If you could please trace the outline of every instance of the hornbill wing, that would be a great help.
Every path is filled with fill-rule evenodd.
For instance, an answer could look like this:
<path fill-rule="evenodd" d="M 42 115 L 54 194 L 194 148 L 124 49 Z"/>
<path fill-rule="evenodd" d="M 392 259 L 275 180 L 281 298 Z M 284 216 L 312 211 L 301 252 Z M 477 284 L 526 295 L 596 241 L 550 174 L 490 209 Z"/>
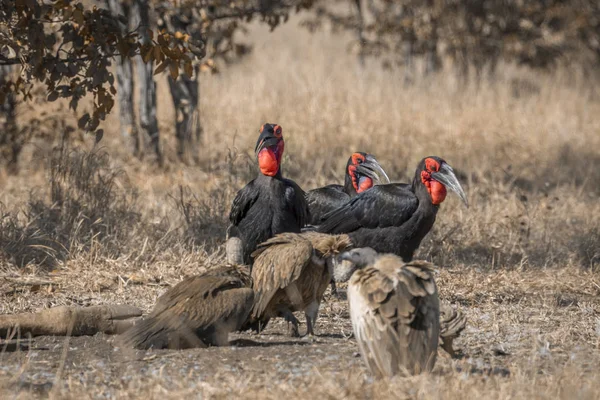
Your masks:
<path fill-rule="evenodd" d="M 310 219 L 310 224 L 319 224 L 324 216 L 338 208 L 347 202 L 351 198 L 343 190 L 343 185 L 332 184 L 326 186 L 308 191 L 306 195 L 307 204 L 311 214 Z"/>
<path fill-rule="evenodd" d="M 305 193 L 294 181 L 287 179 L 282 179 L 286 185 L 285 194 L 286 206 L 295 214 L 298 225 L 301 227 L 305 226 L 308 222 L 310 218 L 310 212 L 305 197 Z"/>
<path fill-rule="evenodd" d="M 260 317 L 277 291 L 285 288 L 293 282 L 298 280 L 303 270 L 311 261 L 313 253 L 313 247 L 310 241 L 295 233 L 281 233 L 259 245 L 256 251 L 252 254 L 254 261 L 252 272 L 252 276 L 255 294 L 255 305 L 252 313 L 254 317 Z"/>
<path fill-rule="evenodd" d="M 317 231 L 324 233 L 347 233 L 352 232 L 362 227 L 374 229 L 392 226 L 400 226 L 410 218 L 418 208 L 418 200 L 416 196 L 410 189 L 410 185 L 404 184 L 390 184 L 386 185 L 378 185 L 358 195 L 342 206 L 325 216 Z"/>
<path fill-rule="evenodd" d="M 403 265 L 401 259 L 395 256 L 382 256 L 373 267 L 368 267 L 355 273 L 350 282 L 348 290 L 351 317 L 356 338 L 365 362 L 373 373 L 380 376 L 393 376 L 405 369 L 410 373 L 416 373 L 433 368 L 437 351 L 439 336 L 439 307 L 437 291 L 429 262 L 413 262 Z"/>
<path fill-rule="evenodd" d="M 230 212 L 229 219 L 232 225 L 237 226 L 247 214 L 252 205 L 257 201 L 260 191 L 253 179 L 243 188 L 239 190 L 234 199 Z"/>

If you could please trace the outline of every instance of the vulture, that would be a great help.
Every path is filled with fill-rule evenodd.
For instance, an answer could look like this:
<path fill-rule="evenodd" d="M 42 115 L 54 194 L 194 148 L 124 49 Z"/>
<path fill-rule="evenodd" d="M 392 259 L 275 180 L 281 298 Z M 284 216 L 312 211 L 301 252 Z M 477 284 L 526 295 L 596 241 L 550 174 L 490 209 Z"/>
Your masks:
<path fill-rule="evenodd" d="M 179 283 L 171 288 L 160 297 L 150 315 L 122 334 L 120 339 L 125 346 L 143 349 L 160 349 L 164 348 L 177 349 L 196 347 L 221 346 L 228 345 L 228 334 L 240 329 L 251 313 L 254 302 L 254 292 L 252 288 L 252 280 L 246 266 L 226 264 L 213 268 L 200 275 L 194 276 Z"/>
<path fill-rule="evenodd" d="M 284 142 L 281 125 L 267 123 L 260 128 L 260 134 L 255 149 L 260 171 L 257 177 L 251 181 L 239 191 L 233 201 L 229 217 L 230 224 L 227 230 L 227 238 L 239 238 L 242 243 L 242 250 L 241 255 L 243 264 L 252 265 L 251 254 L 259 244 L 279 233 L 288 232 L 294 232 L 299 233 L 310 217 L 304 191 L 296 183 L 291 180 L 283 178 L 281 167 L 281 162 L 284 149 Z"/>
<path fill-rule="evenodd" d="M 356 152 L 349 157 L 345 171 L 345 181 L 343 186 L 338 184 L 332 184 L 319 188 L 311 190 L 306 193 L 306 197 L 310 213 L 310 219 L 309 224 L 316 225 L 320 223 L 323 216 L 333 211 L 343 205 L 349 200 L 357 195 L 373 187 L 374 183 L 382 181 L 385 183 L 390 183 L 388 176 L 373 155 L 362 152 Z"/>
<path fill-rule="evenodd" d="M 404 375 L 416 374 L 426 371 L 431 371 L 435 364 L 440 333 L 440 309 L 437 290 L 433 275 L 433 265 L 423 261 L 413 261 L 405 264 L 400 257 L 390 254 L 379 254 L 370 248 L 357 248 L 341 254 L 334 270 L 334 277 L 338 282 L 350 280 L 347 293 L 354 334 L 359 346 L 360 352 L 369 370 L 377 377 L 391 377 L 399 374 Z"/>
<path fill-rule="evenodd" d="M 431 156 L 421 160 L 417 167 L 412 184 L 397 183 L 384 185 L 377 185 L 369 190 L 359 194 L 342 206 L 326 215 L 316 231 L 323 233 L 338 234 L 347 233 L 355 247 L 369 247 L 380 253 L 390 253 L 399 256 L 406 262 L 410 261 L 425 235 L 431 230 L 441 203 L 445 200 L 448 188 L 456 192 L 467 206 L 466 196 L 451 167 L 442 158 Z"/>
<path fill-rule="evenodd" d="M 307 335 L 313 336 L 320 303 L 332 276 L 338 254 L 350 248 L 351 243 L 347 235 L 329 235 L 312 232 L 298 233 L 286 233 L 280 234 L 259 245 L 252 255 L 255 259 L 252 271 L 253 286 L 255 294 L 255 303 L 252 311 L 251 322 L 255 324 L 267 321 L 271 318 L 281 316 L 291 324 L 290 334 L 295 337 L 299 336 L 297 320 L 292 312 L 304 311 L 306 317 Z"/>

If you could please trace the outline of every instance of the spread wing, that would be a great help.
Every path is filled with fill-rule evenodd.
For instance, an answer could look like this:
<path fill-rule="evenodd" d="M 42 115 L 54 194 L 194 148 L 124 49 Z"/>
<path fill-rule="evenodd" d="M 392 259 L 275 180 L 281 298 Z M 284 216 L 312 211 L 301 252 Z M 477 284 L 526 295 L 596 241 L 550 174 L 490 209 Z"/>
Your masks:
<path fill-rule="evenodd" d="M 350 199 L 350 196 L 344 192 L 342 185 L 333 184 L 323 187 L 311 190 L 306 193 L 306 198 L 311 217 L 310 218 L 310 224 L 319 224 L 324 216 L 342 206 Z"/>
<path fill-rule="evenodd" d="M 285 195 L 286 207 L 295 214 L 299 227 L 303 227 L 308 223 L 310 216 L 308 205 L 305 198 L 305 193 L 294 181 L 287 179 L 283 179 L 286 186 Z"/>
<path fill-rule="evenodd" d="M 313 248 L 310 241 L 295 233 L 283 233 L 276 236 L 259 245 L 256 251 L 251 255 L 255 258 L 252 271 L 253 286 L 255 293 L 255 303 L 252 315 L 257 318 L 261 316 L 278 290 L 283 289 L 299 278 L 303 270 L 309 263 L 313 254 Z"/>
<path fill-rule="evenodd" d="M 433 368 L 435 361 L 439 336 L 439 307 L 436 286 L 428 263 L 414 262 L 403 266 L 400 258 L 393 256 L 382 256 L 375 265 L 356 272 L 352 278 L 348 289 L 351 317 L 356 338 L 362 355 L 369 369 L 376 375 L 389 377 L 402 372 L 415 373 Z"/>
<path fill-rule="evenodd" d="M 347 233 L 352 232 L 362 227 L 372 229 L 393 226 L 400 226 L 412 216 L 418 207 L 418 200 L 416 196 L 410 189 L 410 185 L 404 184 L 390 184 L 386 185 L 378 185 L 358 195 L 339 208 L 324 216 L 323 221 L 318 228 L 319 233 Z"/>
<path fill-rule="evenodd" d="M 224 270 L 218 270 L 184 280 L 170 289 L 158 299 L 155 308 L 145 320 L 124 333 L 123 340 L 130 345 L 140 348 L 156 347 L 161 348 L 167 346 L 174 337 L 180 337 L 193 346 L 204 346 L 197 334 L 204 332 L 208 334 L 219 328 L 228 331 L 232 331 L 238 329 L 248 317 L 254 301 L 254 293 L 249 284 L 250 279 L 242 279 L 234 274 L 230 275 Z"/>
<path fill-rule="evenodd" d="M 239 190 L 233 201 L 230 212 L 229 219 L 232 225 L 237 226 L 243 218 L 247 215 L 248 211 L 257 200 L 260 193 L 259 189 L 255 183 L 255 180 L 251 180 L 243 189 Z"/>

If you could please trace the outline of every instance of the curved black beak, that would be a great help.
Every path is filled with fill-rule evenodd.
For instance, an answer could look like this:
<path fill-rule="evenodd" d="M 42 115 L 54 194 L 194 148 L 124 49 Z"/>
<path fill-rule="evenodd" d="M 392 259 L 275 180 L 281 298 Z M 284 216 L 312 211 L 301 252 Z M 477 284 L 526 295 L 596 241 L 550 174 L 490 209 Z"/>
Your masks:
<path fill-rule="evenodd" d="M 255 149 L 255 153 L 257 154 L 263 149 L 272 146 L 276 145 L 279 141 L 279 140 L 281 140 L 274 136 L 274 134 L 265 130 L 259 136 Z"/>
<path fill-rule="evenodd" d="M 431 177 L 441 183 L 448 188 L 455 192 L 461 199 L 468 208 L 468 203 L 466 195 L 454 173 L 453 169 L 446 163 L 441 163 L 439 171 L 431 173 Z"/>
<path fill-rule="evenodd" d="M 356 166 L 356 170 L 361 174 L 367 176 L 372 179 L 380 183 L 384 183 L 385 184 L 390 183 L 389 177 L 387 175 L 384 170 L 375 158 L 375 157 L 369 154 L 365 157 L 365 161 L 363 163 Z"/>

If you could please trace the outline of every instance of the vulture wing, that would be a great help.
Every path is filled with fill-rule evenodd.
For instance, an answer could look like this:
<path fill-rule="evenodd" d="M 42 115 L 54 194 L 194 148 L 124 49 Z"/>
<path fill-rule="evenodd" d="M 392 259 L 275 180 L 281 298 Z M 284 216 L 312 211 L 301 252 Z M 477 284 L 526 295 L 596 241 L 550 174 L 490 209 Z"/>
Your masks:
<path fill-rule="evenodd" d="M 169 290 L 159 298 L 155 307 L 149 317 L 124 333 L 123 340 L 134 347 L 141 348 L 153 347 L 158 348 L 203 347 L 207 344 L 201 340 L 218 332 L 229 332 L 239 329 L 248 317 L 253 305 L 254 295 L 249 279 L 242 279 L 234 274 L 228 274 L 227 270 L 218 270 L 184 280 Z M 227 343 L 213 343 L 222 345 Z"/>
<path fill-rule="evenodd" d="M 375 265 L 356 272 L 350 282 L 348 290 L 351 317 L 356 338 L 363 358 L 371 372 L 378 376 L 390 377 L 400 373 L 416 373 L 432 369 L 436 359 L 439 334 L 439 306 L 436 286 L 431 271 L 431 264 L 423 262 L 413 262 L 403 265 L 401 258 L 389 255 L 380 257 Z"/>
<path fill-rule="evenodd" d="M 259 245 L 257 249 L 252 255 L 255 260 L 253 266 L 252 273 L 255 295 L 255 304 L 252 314 L 255 318 L 259 318 L 265 310 L 278 289 L 285 289 L 299 278 L 303 270 L 311 261 L 313 250 L 311 242 L 300 235 L 295 233 L 283 233 L 276 236 Z"/>
<path fill-rule="evenodd" d="M 440 336 L 442 343 L 442 348 L 453 357 L 455 353 L 453 346 L 453 340 L 457 338 L 465 328 L 467 320 L 465 315 L 460 310 L 456 310 L 448 303 L 444 302 L 440 304 Z"/>

